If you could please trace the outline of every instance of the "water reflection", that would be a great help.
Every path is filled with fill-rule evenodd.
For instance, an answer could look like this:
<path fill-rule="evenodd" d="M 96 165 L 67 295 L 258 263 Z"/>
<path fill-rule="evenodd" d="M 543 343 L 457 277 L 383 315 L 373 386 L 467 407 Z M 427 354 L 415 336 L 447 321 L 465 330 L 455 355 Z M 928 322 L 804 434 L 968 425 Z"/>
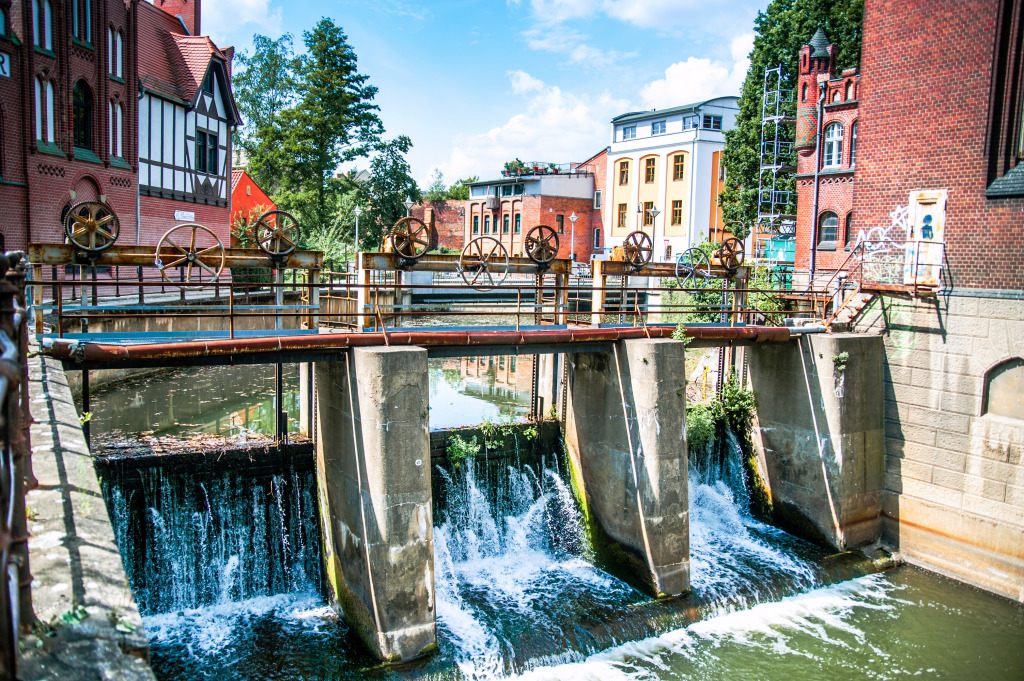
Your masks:
<path fill-rule="evenodd" d="M 249 437 L 274 435 L 275 378 L 272 364 L 234 367 L 196 367 L 136 378 L 93 392 L 90 403 L 92 434 L 101 442 L 137 434 L 167 437 L 215 436 L 242 439 Z M 430 391 L 430 428 L 435 429 L 477 424 L 487 420 L 523 420 L 529 412 L 533 357 L 496 356 L 428 360 Z M 283 406 L 288 415 L 289 432 L 297 433 L 299 429 L 299 370 L 296 364 L 283 365 Z"/>

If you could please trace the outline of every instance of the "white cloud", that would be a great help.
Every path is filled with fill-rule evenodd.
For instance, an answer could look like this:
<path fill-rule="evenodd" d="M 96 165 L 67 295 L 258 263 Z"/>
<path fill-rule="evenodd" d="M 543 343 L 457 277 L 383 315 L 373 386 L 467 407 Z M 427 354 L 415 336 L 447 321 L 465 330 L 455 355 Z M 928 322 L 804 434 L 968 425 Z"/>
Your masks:
<path fill-rule="evenodd" d="M 243 26 L 251 25 L 273 37 L 279 36 L 282 31 L 282 7 L 271 12 L 270 5 L 271 0 L 217 0 L 202 4 L 202 16 L 201 25 L 202 33 L 210 36 L 219 46 L 225 47 L 228 34 L 238 36 L 238 29 Z"/>
<path fill-rule="evenodd" d="M 750 63 L 747 57 L 753 45 L 753 34 L 743 34 L 733 39 L 730 49 L 733 60 L 731 64 L 704 58 L 691 57 L 684 61 L 674 63 L 665 70 L 665 77 L 646 84 L 640 92 L 644 108 L 666 108 L 703 100 L 722 95 L 738 95 Z"/>
<path fill-rule="evenodd" d="M 512 87 L 513 93 L 518 94 L 524 94 L 535 91 L 543 90 L 544 82 L 521 70 L 517 70 L 509 74 Z"/>
<path fill-rule="evenodd" d="M 575 30 L 560 25 L 531 28 L 523 33 L 530 48 L 565 55 L 569 63 L 586 69 L 611 65 L 636 56 L 636 52 L 623 53 L 610 49 L 601 49 L 585 43 L 586 37 Z"/>
<path fill-rule="evenodd" d="M 497 177 L 504 162 L 517 157 L 525 161 L 540 161 L 562 163 L 584 160 L 598 151 L 608 142 L 610 118 L 628 108 L 628 102 L 614 99 L 606 93 L 594 98 L 567 92 L 556 86 L 550 86 L 522 71 L 509 73 L 514 93 L 528 97 L 522 111 L 484 133 L 459 135 L 454 138 L 449 159 L 439 166 L 447 179 L 478 175 L 485 179 Z"/>

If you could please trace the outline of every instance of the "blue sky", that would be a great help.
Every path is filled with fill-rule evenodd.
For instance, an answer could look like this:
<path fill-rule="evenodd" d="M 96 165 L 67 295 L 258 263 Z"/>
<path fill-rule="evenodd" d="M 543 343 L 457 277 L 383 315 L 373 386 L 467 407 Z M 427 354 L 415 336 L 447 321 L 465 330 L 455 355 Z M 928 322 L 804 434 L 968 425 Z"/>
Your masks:
<path fill-rule="evenodd" d="M 358 57 L 360 69 L 379 90 L 376 100 L 389 138 L 406 133 L 415 144 L 409 156 L 415 178 L 424 188 L 437 167 L 449 184 L 465 176 L 497 177 L 505 160 L 564 162 L 583 160 L 610 144 L 610 117 L 629 111 L 669 107 L 724 94 L 738 94 L 752 41 L 753 20 L 768 0 L 461 0 L 427 3 L 416 0 L 205 0 L 201 28 L 221 46 L 233 45 L 240 51 L 250 50 L 254 33 L 277 37 L 290 32 L 301 50 L 301 33 L 327 15 L 343 28 Z M 365 158 L 355 165 L 367 167 Z"/>

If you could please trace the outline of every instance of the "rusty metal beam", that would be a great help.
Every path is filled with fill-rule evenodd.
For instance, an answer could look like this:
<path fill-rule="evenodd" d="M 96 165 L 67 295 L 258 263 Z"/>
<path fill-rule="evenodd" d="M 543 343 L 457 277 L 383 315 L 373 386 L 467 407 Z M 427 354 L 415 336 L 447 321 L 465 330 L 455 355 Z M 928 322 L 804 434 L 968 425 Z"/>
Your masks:
<path fill-rule="evenodd" d="M 456 254 L 427 253 L 406 268 L 402 257 L 395 253 L 375 252 L 362 252 L 358 254 L 357 269 L 392 271 L 396 270 L 442 272 L 449 273 L 456 272 L 460 257 Z M 537 274 L 542 273 L 537 263 L 527 257 L 519 256 L 509 256 L 508 274 Z M 548 263 L 547 269 L 543 270 L 543 274 L 569 274 L 571 267 L 571 261 L 567 259 L 557 259 Z"/>
<path fill-rule="evenodd" d="M 99 253 L 94 262 L 81 258 L 79 249 L 69 244 L 37 243 L 28 247 L 29 264 L 34 265 L 87 265 L 94 264 L 98 266 L 155 266 L 156 246 L 114 245 Z M 323 269 L 323 253 L 318 251 L 293 251 L 281 262 L 276 263 L 263 250 L 247 248 L 224 248 L 224 267 L 239 267 L 298 269 Z M 167 261 L 178 260 L 181 256 L 181 252 L 170 247 L 164 247 L 161 252 L 162 258 Z M 220 263 L 220 257 L 215 255 L 204 255 L 199 258 L 206 265 L 215 267 Z"/>
<path fill-rule="evenodd" d="M 594 344 L 641 337 L 670 338 L 675 329 L 673 325 L 640 327 L 591 327 L 523 330 L 517 331 L 398 329 L 384 333 L 328 333 L 241 339 L 222 339 L 129 345 L 56 339 L 42 352 L 65 362 L 67 368 L 107 368 L 121 366 L 178 366 L 194 364 L 272 363 L 287 355 L 290 361 L 322 361 L 335 357 L 348 348 L 364 346 L 409 345 L 444 349 L 448 355 L 463 349 L 469 354 L 478 354 L 482 348 L 521 347 L 534 345 L 559 346 L 566 352 L 573 351 L 573 344 Z M 688 327 L 685 334 L 701 345 L 720 344 L 745 344 L 789 341 L 789 328 L 760 326 L 732 327 Z"/>
<path fill-rule="evenodd" d="M 675 263 L 669 263 L 651 262 L 644 265 L 638 270 L 627 262 L 611 260 L 595 260 L 593 264 L 594 277 L 607 276 L 667 277 L 675 279 Z M 730 271 L 720 265 L 712 264 L 709 272 L 716 278 L 733 278 L 746 279 L 749 273 L 749 266 L 743 266 L 734 271 Z"/>

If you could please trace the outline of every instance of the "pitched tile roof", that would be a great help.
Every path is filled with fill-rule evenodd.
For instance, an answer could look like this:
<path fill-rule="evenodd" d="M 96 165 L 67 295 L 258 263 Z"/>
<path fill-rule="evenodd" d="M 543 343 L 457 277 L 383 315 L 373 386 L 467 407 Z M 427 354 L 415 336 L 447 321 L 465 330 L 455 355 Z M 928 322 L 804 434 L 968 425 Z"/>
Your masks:
<path fill-rule="evenodd" d="M 238 182 L 245 173 L 245 171 L 241 169 L 232 169 L 232 177 L 231 186 L 232 192 L 234 191 Z"/>
<path fill-rule="evenodd" d="M 234 50 L 221 51 L 207 36 L 190 36 L 179 19 L 147 2 L 140 2 L 139 29 L 138 28 L 139 78 L 143 87 L 186 103 L 192 103 L 201 86 L 212 59 L 216 57 L 224 61 L 227 67 Z"/>

